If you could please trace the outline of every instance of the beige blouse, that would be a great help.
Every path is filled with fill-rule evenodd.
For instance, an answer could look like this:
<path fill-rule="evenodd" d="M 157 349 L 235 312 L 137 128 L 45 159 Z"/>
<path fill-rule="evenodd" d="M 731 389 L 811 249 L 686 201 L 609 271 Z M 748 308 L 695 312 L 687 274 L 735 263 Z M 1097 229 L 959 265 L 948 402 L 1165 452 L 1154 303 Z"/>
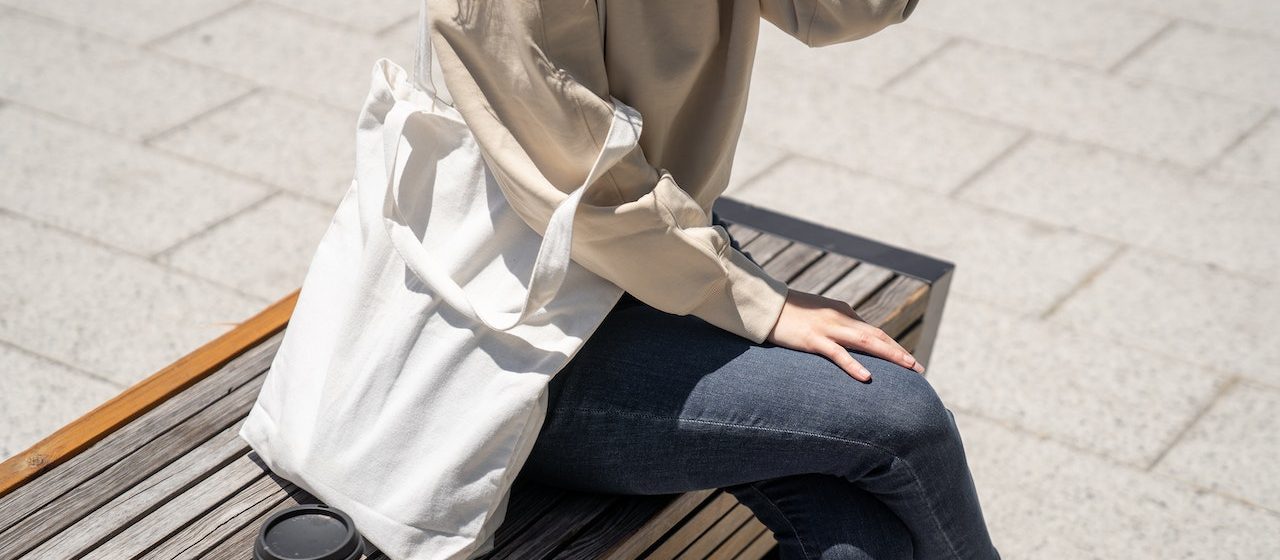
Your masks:
<path fill-rule="evenodd" d="M 659 310 L 680 315 L 690 314 L 757 343 L 764 342 L 780 314 L 788 288 L 730 246 L 727 231 L 711 224 L 712 203 L 726 188 L 743 117 L 761 17 L 811 47 L 851 41 L 907 19 L 917 0 L 608 0 L 602 39 L 596 5 L 590 0 L 428 0 L 432 42 L 447 93 L 476 136 L 513 208 L 535 230 L 542 234 L 554 208 L 586 175 L 613 117 L 610 95 L 637 109 L 644 116 L 640 145 L 599 180 L 578 208 L 572 252 L 575 261 Z"/>

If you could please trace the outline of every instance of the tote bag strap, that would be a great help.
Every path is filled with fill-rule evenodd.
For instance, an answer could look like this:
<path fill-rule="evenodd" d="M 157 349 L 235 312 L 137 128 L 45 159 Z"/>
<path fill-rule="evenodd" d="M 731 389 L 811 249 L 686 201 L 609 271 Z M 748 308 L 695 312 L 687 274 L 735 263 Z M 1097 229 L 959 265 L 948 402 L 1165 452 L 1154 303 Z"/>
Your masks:
<path fill-rule="evenodd" d="M 634 109 L 613 98 L 614 111 L 612 122 L 604 143 L 584 181 L 555 208 L 545 231 L 519 311 L 495 311 L 477 302 L 447 273 L 437 265 L 409 227 L 398 205 L 399 187 L 395 174 L 404 127 L 409 118 L 423 111 L 408 101 L 396 101 L 383 122 L 387 176 L 384 207 L 393 214 L 383 221 L 393 244 L 411 271 L 432 288 L 451 307 L 494 330 L 506 331 L 520 324 L 530 315 L 547 304 L 558 292 L 569 268 L 575 213 L 587 189 L 623 156 L 637 145 L 642 125 L 641 115 Z M 475 294 L 487 301 L 510 298 L 510 293 L 496 294 Z"/>
<path fill-rule="evenodd" d="M 437 92 L 434 84 L 433 71 L 433 52 L 430 37 L 428 16 L 429 10 L 428 4 L 429 0 L 420 0 L 419 20 L 413 80 L 419 87 L 434 96 Z M 602 45 L 604 44 L 606 13 L 606 0 L 596 0 L 598 19 L 598 27 Z"/>

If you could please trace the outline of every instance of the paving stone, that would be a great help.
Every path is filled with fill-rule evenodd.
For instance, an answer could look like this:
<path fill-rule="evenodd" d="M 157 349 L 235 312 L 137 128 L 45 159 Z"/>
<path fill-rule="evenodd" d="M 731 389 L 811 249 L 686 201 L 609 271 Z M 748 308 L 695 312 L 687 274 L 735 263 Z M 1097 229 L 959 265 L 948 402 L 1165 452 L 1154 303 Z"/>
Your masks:
<path fill-rule="evenodd" d="M 1272 188 L 1280 188 L 1280 118 L 1274 115 L 1230 151 L 1208 171 L 1209 175 L 1227 180 L 1267 185 Z"/>
<path fill-rule="evenodd" d="M 1280 389 L 1244 382 L 1234 386 L 1216 402 L 1208 412 L 1196 422 L 1156 467 L 1157 471 L 1236 496 L 1274 511 L 1280 511 L 1280 480 L 1275 475 L 1275 467 L 1280 460 Z"/>
<path fill-rule="evenodd" d="M 894 94 L 1045 132 L 1192 167 L 1203 165 L 1218 155 L 1243 132 L 1258 122 L 1266 111 L 1265 107 L 1141 80 L 1118 77 L 1007 50 L 962 43 L 944 50 L 888 89 Z"/>
<path fill-rule="evenodd" d="M 28 448 L 48 435 L 120 392 L 122 387 L 0 343 L 0 376 L 6 389 L 0 392 L 0 460 L 6 459 Z"/>
<path fill-rule="evenodd" d="M 388 55 L 382 41 L 368 34 L 360 33 L 270 4 L 248 4 L 156 44 L 155 49 L 173 56 L 217 68 L 258 83 L 326 102 L 342 110 L 358 111 L 369 89 L 373 65 L 377 59 Z M 406 60 L 396 60 L 403 65 Z"/>
<path fill-rule="evenodd" d="M 925 187 L 941 193 L 951 190 L 1015 142 L 1023 132 L 1019 130 L 906 101 L 897 96 L 856 88 L 832 89 L 814 75 L 762 69 L 754 72 L 742 137 L 910 185 Z"/>
<path fill-rule="evenodd" d="M 1070 0 L 1041 0 L 1034 2 L 1015 0 L 971 0 L 966 2 L 936 2 L 913 13 L 908 22 L 917 26 L 933 29 L 978 42 L 1018 49 L 1050 58 L 1105 69 L 1113 65 L 1168 23 L 1168 18 L 1118 6 L 1113 2 Z"/>
<path fill-rule="evenodd" d="M 742 187 L 742 186 L 766 171 L 774 167 L 788 155 L 785 151 L 759 142 L 744 139 L 739 141 L 735 154 L 728 187 L 723 194 L 733 197 Z"/>
<path fill-rule="evenodd" d="M 181 9 L 175 9 L 173 2 L 164 0 L 122 0 L 107 2 L 92 0 L 60 0 L 52 2 L 44 0 L 0 0 L 23 10 L 113 37 L 131 43 L 140 44 L 210 16 L 243 0 L 184 0 L 181 4 Z"/>
<path fill-rule="evenodd" d="M 0 284 L 0 339 L 83 370 L 98 373 L 123 386 L 132 385 L 227 330 L 262 308 L 265 301 L 256 301 L 210 283 L 167 270 L 155 264 L 94 245 L 52 229 L 0 214 L 0 262 L 5 263 L 6 277 Z"/>
<path fill-rule="evenodd" d="M 1046 553 L 1022 556 L 1003 554 L 1007 558 L 1135 558 L 1244 559 L 1275 557 L 1280 551 L 1280 516 L 1213 493 L 1203 492 L 1175 480 L 1078 452 L 1056 442 L 1021 434 L 969 414 L 956 414 L 986 517 L 998 549 L 1005 541 L 1017 544 L 1009 550 L 1042 550 Z"/>
<path fill-rule="evenodd" d="M 1121 0 L 1121 3 L 1155 13 L 1187 19 L 1225 28 L 1240 30 L 1280 38 L 1280 3 L 1264 0 L 1239 1 L 1225 0 Z"/>
<path fill-rule="evenodd" d="M 212 171 L 92 130 L 10 106 L 0 109 L 0 173 L 8 179 L 0 183 L 1 207 L 141 255 L 151 255 L 198 232 L 266 196 L 268 189 L 222 173 Z"/>
<path fill-rule="evenodd" d="M 1090 146 L 1036 138 L 1009 155 L 959 193 L 963 199 L 1070 228 L 1076 228 L 1168 254 L 1212 264 L 1262 278 L 1280 278 L 1280 252 L 1274 250 L 1275 240 L 1280 238 L 1280 191 L 1252 186 L 1217 183 L 1168 166 Z"/>
<path fill-rule="evenodd" d="M 415 27 L 419 4 L 418 0 L 366 0 L 359 2 L 352 2 L 344 0 L 270 0 L 270 2 L 367 32 L 377 32 L 382 31 L 408 18 L 414 20 Z"/>
<path fill-rule="evenodd" d="M 1275 328 L 1274 319 L 1280 315 L 1280 289 L 1273 283 L 1257 281 L 1221 271 L 1215 267 L 1147 253 L 1136 249 L 1128 251 L 1064 303 L 1050 318 L 1074 328 L 1197 363 L 1217 370 L 1241 374 L 1275 384 L 1280 382 L 1280 371 L 1274 365 L 1280 361 L 1280 330 Z"/>
<path fill-rule="evenodd" d="M 1127 349 L 1111 341 L 1017 315 L 957 294 L 948 299 L 929 377 L 945 400 L 958 408 L 990 418 L 1143 468 L 1149 466 L 1216 394 L 1225 377 L 1181 360 L 1139 350 Z"/>
<path fill-rule="evenodd" d="M 257 207 L 235 217 L 177 248 L 174 252 L 163 257 L 163 261 L 177 268 L 268 300 L 274 301 L 299 288 L 317 245 L 330 222 L 337 205 L 327 206 L 290 196 L 278 196 Z"/>
<path fill-rule="evenodd" d="M 819 76 L 825 85 L 833 91 L 841 91 L 848 87 L 876 89 L 903 72 L 940 47 L 948 39 L 945 35 L 927 30 L 910 22 L 890 26 L 872 35 L 853 41 L 816 48 L 812 48 L 762 19 L 759 38 L 753 71 L 779 75 L 804 76 L 810 81 Z"/>
<path fill-rule="evenodd" d="M 737 196 L 746 201 L 786 213 L 958 263 L 953 290 L 1023 312 L 1038 313 L 1047 309 L 1115 250 L 1112 245 L 1087 236 L 1037 224 L 918 189 L 904 187 L 817 161 L 791 159 L 743 188 Z"/>
<path fill-rule="evenodd" d="M 1272 106 L 1280 106 L 1280 41 L 1244 36 L 1234 32 L 1208 29 L 1198 26 L 1182 24 L 1160 37 L 1150 46 L 1124 64 L 1120 71 L 1122 75 L 1146 78 L 1208 92 L 1221 94 Z"/>
<path fill-rule="evenodd" d="M 272 91 L 261 91 L 202 117 L 181 128 L 152 141 L 151 145 L 251 177 L 321 201 L 337 203 L 352 180 L 355 158 L 354 136 L 358 110 L 344 112 L 308 99 Z"/>
<path fill-rule="evenodd" d="M 130 46 L 102 38 L 90 32 L 74 30 L 33 17 L 15 14 L 0 17 L 0 69 L 0 96 L 11 100 L 110 132 L 138 138 L 164 130 L 247 92 L 249 84 L 214 71 L 167 59 Z"/>

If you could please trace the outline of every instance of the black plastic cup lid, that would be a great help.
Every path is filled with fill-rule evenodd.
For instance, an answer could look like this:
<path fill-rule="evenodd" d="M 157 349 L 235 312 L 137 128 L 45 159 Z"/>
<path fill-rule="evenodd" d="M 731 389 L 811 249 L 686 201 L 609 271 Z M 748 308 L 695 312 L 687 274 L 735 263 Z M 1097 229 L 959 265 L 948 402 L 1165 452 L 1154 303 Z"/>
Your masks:
<path fill-rule="evenodd" d="M 261 526 L 254 547 L 254 560 L 358 560 L 363 552 L 362 539 L 350 517 L 344 512 L 323 504 L 308 504 L 291 507 L 271 515 Z"/>

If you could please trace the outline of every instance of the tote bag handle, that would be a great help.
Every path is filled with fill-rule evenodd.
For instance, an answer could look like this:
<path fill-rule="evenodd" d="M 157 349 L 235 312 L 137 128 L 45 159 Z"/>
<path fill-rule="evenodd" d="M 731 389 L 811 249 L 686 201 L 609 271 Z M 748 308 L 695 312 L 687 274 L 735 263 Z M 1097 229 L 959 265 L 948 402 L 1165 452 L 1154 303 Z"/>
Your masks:
<path fill-rule="evenodd" d="M 425 111 L 409 101 L 397 100 L 385 116 L 383 126 L 386 181 L 384 208 L 391 211 L 390 220 L 383 220 L 393 245 L 414 274 L 436 291 L 447 304 L 470 318 L 498 331 L 510 330 L 553 299 L 560 289 L 570 264 L 574 217 L 586 190 L 638 143 L 643 120 L 638 111 L 611 97 L 614 110 L 610 127 L 602 147 L 583 182 L 557 206 L 548 222 L 519 311 L 494 311 L 472 299 L 461 286 L 439 267 L 433 265 L 431 256 L 410 229 L 398 205 L 399 187 L 395 174 L 404 128 L 414 114 Z M 414 82 L 436 99 L 432 76 L 432 53 L 429 37 L 426 0 L 421 0 L 419 35 Z M 597 0 L 600 33 L 604 33 L 604 0 Z"/>
<path fill-rule="evenodd" d="M 637 144 L 641 130 L 641 116 L 634 109 L 613 98 L 614 110 L 613 119 L 603 147 L 597 156 L 585 180 L 555 208 L 543 236 L 520 311 L 494 311 L 474 301 L 448 273 L 433 263 L 433 259 L 409 227 L 398 205 L 399 185 L 394 179 L 405 124 L 412 115 L 424 111 L 408 101 L 396 100 L 383 122 L 386 160 L 386 175 L 384 208 L 390 210 L 392 219 L 383 221 L 392 243 L 411 271 L 438 293 L 447 304 L 470 318 L 498 331 L 506 331 L 522 323 L 528 316 L 548 303 L 558 292 L 569 267 L 574 218 L 580 202 L 588 188 Z"/>

